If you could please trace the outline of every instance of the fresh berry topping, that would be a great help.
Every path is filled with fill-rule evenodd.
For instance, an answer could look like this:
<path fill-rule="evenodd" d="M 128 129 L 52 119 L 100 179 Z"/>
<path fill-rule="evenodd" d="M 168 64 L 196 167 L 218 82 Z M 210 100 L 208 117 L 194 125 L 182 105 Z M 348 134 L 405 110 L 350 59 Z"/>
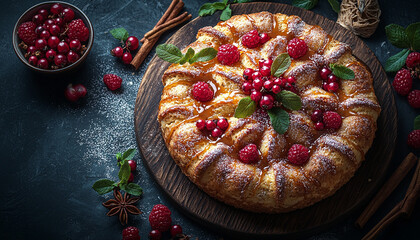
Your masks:
<path fill-rule="evenodd" d="M 38 58 L 35 56 L 30 56 L 28 60 L 29 64 L 34 65 L 32 66 L 36 66 L 38 61 Z"/>
<path fill-rule="evenodd" d="M 263 44 L 270 40 L 270 36 L 266 33 L 262 33 L 258 36 L 260 37 L 259 39 L 259 43 L 262 44 Z"/>
<path fill-rule="evenodd" d="M 287 158 L 290 163 L 297 165 L 302 165 L 306 163 L 308 161 L 309 157 L 309 150 L 304 146 L 300 144 L 295 144 L 289 149 L 288 153 L 288 157 Z"/>
<path fill-rule="evenodd" d="M 49 33 L 50 31 L 51 35 L 56 36 L 58 36 L 61 30 L 59 26 L 55 24 L 53 26 L 52 24 L 49 28 Z"/>
<path fill-rule="evenodd" d="M 157 230 L 161 232 L 164 232 L 169 230 L 171 226 L 171 211 L 165 206 L 161 204 L 156 204 L 153 208 L 149 216 L 149 221 L 152 229 Z"/>
<path fill-rule="evenodd" d="M 75 15 L 73 10 L 69 8 L 65 8 L 62 12 L 62 16 L 64 21 L 67 22 L 69 22 L 74 19 Z"/>
<path fill-rule="evenodd" d="M 122 60 L 124 64 L 130 64 L 131 60 L 132 62 L 132 57 L 131 53 L 127 52 L 125 52 L 122 57 Z"/>
<path fill-rule="evenodd" d="M 252 89 L 253 89 L 253 85 L 249 82 L 244 82 L 242 86 L 242 88 L 245 94 L 249 95 L 250 94 Z"/>
<path fill-rule="evenodd" d="M 197 119 L 196 126 L 200 131 L 201 131 L 205 129 L 206 127 L 206 123 L 203 119 L 199 119 L 198 121 Z"/>
<path fill-rule="evenodd" d="M 135 227 L 131 226 L 126 228 L 122 231 L 122 234 L 123 238 L 127 237 L 129 235 L 139 235 L 139 229 Z"/>
<path fill-rule="evenodd" d="M 257 31 L 256 30 L 252 30 L 254 31 L 251 31 L 242 36 L 241 40 L 242 44 L 248 48 L 254 48 L 259 46 L 260 44 L 260 36 L 259 36 Z"/>
<path fill-rule="evenodd" d="M 324 124 L 321 122 L 316 122 L 315 125 L 315 129 L 318 131 L 320 131 L 324 129 Z"/>
<path fill-rule="evenodd" d="M 42 69 L 48 69 L 49 66 L 48 63 L 47 59 L 43 58 L 42 58 L 40 59 L 39 59 L 37 63 L 37 67 L 38 67 Z"/>
<path fill-rule="evenodd" d="M 330 74 L 327 79 L 328 84 L 329 83 L 333 82 L 337 82 L 337 78 L 334 74 Z"/>
<path fill-rule="evenodd" d="M 240 53 L 237 47 L 233 45 L 229 44 L 224 44 L 226 45 L 221 45 L 218 50 L 217 57 L 218 60 L 224 65 L 232 65 L 239 61 L 240 57 Z"/>
<path fill-rule="evenodd" d="M 77 61 L 79 59 L 79 55 L 75 52 L 71 50 L 70 50 L 67 55 L 67 59 L 69 63 L 73 63 Z"/>
<path fill-rule="evenodd" d="M 216 128 L 212 130 L 211 135 L 214 137 L 220 137 L 223 133 L 223 132 L 220 128 Z"/>
<path fill-rule="evenodd" d="M 44 18 L 42 15 L 39 14 L 37 14 L 33 16 L 32 20 L 36 25 L 40 25 L 42 22 L 43 24 Z"/>
<path fill-rule="evenodd" d="M 131 172 L 128 180 L 128 183 L 130 183 L 134 181 L 134 176 Z"/>
<path fill-rule="evenodd" d="M 259 104 L 261 108 L 268 110 L 272 108 L 274 104 L 274 97 L 272 95 L 266 94 L 265 96 L 264 94 L 260 100 Z"/>
<path fill-rule="evenodd" d="M 77 95 L 80 97 L 78 98 L 86 96 L 87 92 L 87 89 L 81 84 L 77 84 L 75 85 L 74 86 L 74 90 L 75 88 Z"/>
<path fill-rule="evenodd" d="M 152 230 L 149 234 L 149 239 L 152 240 L 160 240 L 162 236 L 160 231 L 156 230 Z"/>
<path fill-rule="evenodd" d="M 73 84 L 69 84 L 66 88 L 65 91 L 65 95 L 66 99 L 72 102 L 76 102 L 79 98 L 79 96 L 77 92 L 73 86 L 71 85 Z"/>
<path fill-rule="evenodd" d="M 248 164 L 255 163 L 259 158 L 259 152 L 257 146 L 254 144 L 249 144 L 247 145 L 239 151 L 239 156 L 241 161 L 245 163 L 250 163 Z"/>
<path fill-rule="evenodd" d="M 420 90 L 415 90 L 411 91 L 408 95 L 408 101 L 410 106 L 414 108 L 420 108 Z"/>
<path fill-rule="evenodd" d="M 272 88 L 274 85 L 274 83 L 270 80 L 266 80 L 263 85 L 265 89 L 269 91 L 273 89 Z"/>
<path fill-rule="evenodd" d="M 420 65 L 420 53 L 418 52 L 413 52 L 409 54 L 406 60 L 406 66 L 409 68 L 414 68 L 419 65 Z"/>
<path fill-rule="evenodd" d="M 48 46 L 53 49 L 56 49 L 58 45 L 60 42 L 59 38 L 56 36 L 51 36 L 50 38 L 49 36 L 48 42 Z"/>
<path fill-rule="evenodd" d="M 194 98 L 199 101 L 204 102 L 205 102 L 209 101 L 213 99 L 213 91 L 208 83 L 202 82 L 197 82 L 191 87 L 193 88 L 192 91 L 193 98 Z"/>
<path fill-rule="evenodd" d="M 243 78 L 248 81 L 251 80 L 252 80 L 252 75 L 254 72 L 254 70 L 250 68 L 248 68 L 244 70 L 243 74 Z"/>
<path fill-rule="evenodd" d="M 86 41 L 89 37 L 89 30 L 85 25 L 81 19 L 75 19 L 77 20 L 73 20 L 69 23 L 68 28 L 67 34 L 70 40 L 71 39 L 77 39 L 81 41 L 82 42 Z"/>
<path fill-rule="evenodd" d="M 63 7 L 58 3 L 56 3 L 52 5 L 50 9 L 51 13 L 55 14 L 56 15 L 60 14 L 63 10 Z"/>
<path fill-rule="evenodd" d="M 128 163 L 132 172 L 136 171 L 137 164 L 136 161 L 132 160 L 128 160 Z"/>
<path fill-rule="evenodd" d="M 337 112 L 331 111 L 325 111 L 323 115 L 323 121 L 325 128 L 330 129 L 336 129 L 340 128 L 342 121 L 341 117 Z"/>
<path fill-rule="evenodd" d="M 176 237 L 177 235 L 182 234 L 182 229 L 180 225 L 173 225 L 170 230 L 170 233 L 172 237 Z"/>
<path fill-rule="evenodd" d="M 66 42 L 62 41 L 57 45 L 57 49 L 58 53 L 60 53 L 64 54 L 68 53 L 70 48 L 69 49 L 69 45 Z"/>
<path fill-rule="evenodd" d="M 260 75 L 267 77 L 271 75 L 271 68 L 267 66 L 263 65 L 260 69 L 260 71 L 258 71 L 262 74 Z"/>
<path fill-rule="evenodd" d="M 107 74 L 103 76 L 103 81 L 107 87 L 107 88 L 111 90 L 115 90 L 120 88 L 122 83 L 122 79 L 118 76 L 114 74 Z"/>
<path fill-rule="evenodd" d="M 132 50 L 136 50 L 139 46 L 139 42 L 138 38 L 134 37 L 135 36 L 131 36 L 129 37 L 128 37 L 126 41 L 126 45 L 128 49 L 134 51 Z"/>
<path fill-rule="evenodd" d="M 414 130 L 408 135 L 407 142 L 408 145 L 413 148 L 418 149 L 420 148 L 420 130 Z"/>
<path fill-rule="evenodd" d="M 329 82 L 331 83 L 327 83 L 327 90 L 330 92 L 336 92 L 339 88 L 339 84 L 336 82 Z"/>
<path fill-rule="evenodd" d="M 254 71 L 251 76 L 252 76 L 252 80 L 255 80 L 259 78 L 262 78 L 262 74 L 258 71 Z"/>
<path fill-rule="evenodd" d="M 35 48 L 38 50 L 45 50 L 45 49 L 47 45 L 47 41 L 44 39 L 37 39 L 35 43 Z"/>
<path fill-rule="evenodd" d="M 250 97 L 252 98 L 250 99 L 257 103 L 259 102 L 262 96 L 262 93 L 259 91 L 252 91 Z"/>
<path fill-rule="evenodd" d="M 81 48 L 81 44 L 79 40 L 78 39 L 74 39 L 70 41 L 69 46 L 71 50 L 78 52 Z"/>
<path fill-rule="evenodd" d="M 282 79 L 280 78 L 274 78 L 273 82 L 275 85 L 282 86 Z"/>
<path fill-rule="evenodd" d="M 259 64 L 259 68 L 262 68 L 260 67 L 264 66 L 265 59 L 264 61 L 264 59 L 260 59 L 259 62 L 258 66 Z"/>
<path fill-rule="evenodd" d="M 274 85 L 271 90 L 274 94 L 276 94 L 280 92 L 281 92 L 281 87 L 278 85 Z"/>
<path fill-rule="evenodd" d="M 405 69 L 400 69 L 395 76 L 394 80 L 392 84 L 392 85 L 397 93 L 404 96 L 408 94 L 410 91 L 412 87 L 412 78 L 409 70 Z"/>
<path fill-rule="evenodd" d="M 329 75 L 333 72 L 329 69 L 325 67 L 321 69 L 319 73 L 322 80 L 327 80 Z"/>
<path fill-rule="evenodd" d="M 28 45 L 34 45 L 37 38 L 37 35 L 35 31 L 36 27 L 36 24 L 32 22 L 25 22 L 21 24 L 18 29 L 18 35 L 20 39 Z"/>
<path fill-rule="evenodd" d="M 311 115 L 311 120 L 314 122 L 318 122 L 322 121 L 322 117 L 323 115 L 321 110 L 315 110 Z"/>
<path fill-rule="evenodd" d="M 268 59 L 263 62 L 263 66 L 266 66 L 270 68 L 270 70 L 273 62 L 273 60 L 269 59 Z"/>
<path fill-rule="evenodd" d="M 258 78 L 254 80 L 252 84 L 253 88 L 257 91 L 260 91 L 262 89 L 263 85 L 263 80 L 262 82 L 261 78 Z"/>
<path fill-rule="evenodd" d="M 210 131 L 214 130 L 216 128 L 217 124 L 212 120 L 207 120 L 206 123 L 206 129 Z"/>
<path fill-rule="evenodd" d="M 119 46 L 111 50 L 111 55 L 115 56 L 116 57 L 120 58 L 122 57 L 124 52 L 122 47 Z"/>
<path fill-rule="evenodd" d="M 290 40 L 287 46 L 287 49 L 288 53 L 291 57 L 296 59 L 301 57 L 305 55 L 307 51 L 308 48 L 304 40 L 297 38 L 293 38 L 295 39 Z"/>
<path fill-rule="evenodd" d="M 228 128 L 229 124 L 226 118 L 222 118 L 218 120 L 217 123 L 217 127 L 224 131 Z"/>
<path fill-rule="evenodd" d="M 55 65 L 60 68 L 66 66 L 67 62 L 67 60 L 66 56 L 62 55 L 63 54 L 59 54 L 55 56 L 54 61 Z"/>

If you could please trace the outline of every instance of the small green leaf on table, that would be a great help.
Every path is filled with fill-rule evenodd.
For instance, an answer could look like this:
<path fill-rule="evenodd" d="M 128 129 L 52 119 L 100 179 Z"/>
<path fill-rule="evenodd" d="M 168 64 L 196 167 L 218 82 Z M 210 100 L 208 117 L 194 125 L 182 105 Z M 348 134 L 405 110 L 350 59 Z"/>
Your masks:
<path fill-rule="evenodd" d="M 415 22 L 417 23 L 410 24 L 406 29 L 406 31 L 412 50 L 417 51 L 419 51 L 420 49 L 420 22 Z"/>
<path fill-rule="evenodd" d="M 294 6 L 302 8 L 309 10 L 313 8 L 318 4 L 318 0 L 293 0 L 292 3 Z"/>
<path fill-rule="evenodd" d="M 328 0 L 328 1 L 332 8 L 336 13 L 339 13 L 340 11 L 340 3 L 336 0 Z"/>
<path fill-rule="evenodd" d="M 128 193 L 132 195 L 138 196 L 142 195 L 143 191 L 141 187 L 138 185 L 134 183 L 130 183 L 125 186 L 125 191 Z"/>
<path fill-rule="evenodd" d="M 400 70 L 403 67 L 410 52 L 408 49 L 403 49 L 403 50 L 387 59 L 386 63 L 385 64 L 385 71 L 390 72 L 396 72 Z"/>
<path fill-rule="evenodd" d="M 401 26 L 396 24 L 390 24 L 385 27 L 386 34 L 389 41 L 395 46 L 399 48 L 409 48 L 410 46 L 410 42 L 407 34 L 404 28 L 404 27 Z"/>
<path fill-rule="evenodd" d="M 129 36 L 129 34 L 125 28 L 116 28 L 111 30 L 110 31 L 111 35 L 115 38 L 122 41 L 126 41 Z"/>
<path fill-rule="evenodd" d="M 111 180 L 107 179 L 100 179 L 94 183 L 92 187 L 98 194 L 102 195 L 106 193 L 111 192 L 114 188 L 114 184 L 115 182 Z"/>
<path fill-rule="evenodd" d="M 414 130 L 419 130 L 420 128 L 420 115 L 418 116 L 414 119 Z"/>

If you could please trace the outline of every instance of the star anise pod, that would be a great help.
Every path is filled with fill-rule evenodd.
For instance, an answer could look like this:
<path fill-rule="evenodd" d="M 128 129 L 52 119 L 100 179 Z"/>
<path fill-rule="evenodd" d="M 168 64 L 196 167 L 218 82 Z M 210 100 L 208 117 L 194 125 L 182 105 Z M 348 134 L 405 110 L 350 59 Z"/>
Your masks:
<path fill-rule="evenodd" d="M 138 202 L 140 198 L 138 197 L 131 197 L 130 194 L 124 193 L 124 197 L 118 189 L 114 189 L 113 196 L 114 194 L 114 199 L 111 199 L 101 204 L 106 208 L 110 209 L 108 213 L 107 212 L 107 216 L 113 216 L 118 214 L 119 218 L 120 221 L 122 225 L 126 225 L 128 222 L 128 214 L 137 215 L 141 214 L 142 213 L 134 204 Z"/>

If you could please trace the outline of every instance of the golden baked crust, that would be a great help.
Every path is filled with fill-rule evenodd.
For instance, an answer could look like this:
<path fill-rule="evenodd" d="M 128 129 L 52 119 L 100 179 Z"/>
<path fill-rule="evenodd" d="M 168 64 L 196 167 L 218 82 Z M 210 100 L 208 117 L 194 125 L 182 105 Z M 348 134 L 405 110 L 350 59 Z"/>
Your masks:
<path fill-rule="evenodd" d="M 159 108 L 158 118 L 164 139 L 171 155 L 186 176 L 208 194 L 230 205 L 251 211 L 272 213 L 285 212 L 311 205 L 333 194 L 353 176 L 371 145 L 375 135 L 377 118 L 380 112 L 380 106 L 374 93 L 372 76 L 367 67 L 353 56 L 348 45 L 335 40 L 318 26 L 308 25 L 298 17 L 262 12 L 246 15 L 237 15 L 224 22 L 220 22 L 214 27 L 204 27 L 198 31 L 197 40 L 189 45 L 196 52 L 203 48 L 210 47 L 217 49 L 220 45 L 229 43 L 237 46 L 241 53 L 240 61 L 232 66 L 221 65 L 216 58 L 208 62 L 181 65 L 173 63 L 165 72 L 162 79 L 164 87 Z M 246 96 L 241 89 L 243 81 L 242 75 L 244 68 L 257 68 L 259 59 L 274 58 L 281 53 L 286 52 L 287 41 L 295 37 L 303 39 L 308 44 L 309 57 L 293 60 L 290 68 L 285 72 L 285 76 L 295 76 L 298 93 L 302 97 L 303 107 L 300 111 L 289 111 L 290 125 L 287 132 L 282 135 L 273 130 L 266 112 L 257 110 L 251 117 L 239 119 L 232 116 L 240 99 Z M 338 63 L 354 70 L 356 78 L 341 81 L 339 90 L 334 94 L 322 89 L 322 82 L 317 76 L 319 69 L 330 63 Z M 331 110 L 337 111 L 343 118 L 342 126 L 337 130 L 316 131 L 309 115 L 314 109 Z M 229 127 L 221 138 L 213 139 L 200 132 L 194 124 L 199 119 L 216 119 L 224 116 L 229 122 Z M 296 166 L 287 161 L 287 150 L 294 142 L 307 146 L 310 150 L 310 159 L 304 166 Z M 213 100 L 206 102 L 200 102 L 191 97 L 191 86 L 198 81 L 211 82 L 217 90 Z M 253 29 L 270 34 L 271 39 L 260 47 L 251 50 L 241 45 L 240 37 Z M 262 158 L 256 164 L 245 164 L 239 160 L 238 151 L 249 143 L 257 144 Z"/>

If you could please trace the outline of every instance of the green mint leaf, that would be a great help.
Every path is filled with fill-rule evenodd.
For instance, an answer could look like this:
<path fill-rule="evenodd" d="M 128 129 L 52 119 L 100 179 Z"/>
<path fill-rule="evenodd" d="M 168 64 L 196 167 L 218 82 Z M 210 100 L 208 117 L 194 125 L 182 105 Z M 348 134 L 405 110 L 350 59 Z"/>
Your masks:
<path fill-rule="evenodd" d="M 131 169 L 128 163 L 128 160 L 123 160 L 123 163 L 120 169 L 118 174 L 120 181 L 122 184 L 127 183 L 131 173 Z"/>
<path fill-rule="evenodd" d="M 199 16 L 203 16 L 212 15 L 216 12 L 217 9 L 214 8 L 212 3 L 206 3 L 202 5 L 199 10 Z"/>
<path fill-rule="evenodd" d="M 414 120 L 414 130 L 419 130 L 420 128 L 420 115 L 418 115 Z"/>
<path fill-rule="evenodd" d="M 221 2 L 216 2 L 212 4 L 212 7 L 217 10 L 223 10 L 227 7 L 227 3 Z"/>
<path fill-rule="evenodd" d="M 205 48 L 201 50 L 196 54 L 189 60 L 189 63 L 200 62 L 204 62 L 209 61 L 216 57 L 217 53 L 217 52 L 214 48 L 208 47 L 210 48 Z"/>
<path fill-rule="evenodd" d="M 220 20 L 225 21 L 231 18 L 232 12 L 231 7 L 230 9 L 230 5 L 226 5 L 228 6 L 223 10 L 222 14 L 221 12 Z"/>
<path fill-rule="evenodd" d="M 251 0 L 236 0 L 232 3 L 246 3 L 251 2 Z"/>
<path fill-rule="evenodd" d="M 273 126 L 274 130 L 280 134 L 284 134 L 288 129 L 290 122 L 289 118 L 289 114 L 284 110 L 280 108 L 276 107 L 269 110 L 268 109 L 268 114 L 270 118 L 272 126 Z"/>
<path fill-rule="evenodd" d="M 328 0 L 328 1 L 332 8 L 336 13 L 339 13 L 340 11 L 340 3 L 336 0 Z"/>
<path fill-rule="evenodd" d="M 223 0 L 223 2 L 226 6 L 228 4 L 228 0 Z"/>
<path fill-rule="evenodd" d="M 110 30 L 111 35 L 115 38 L 122 41 L 126 41 L 129 36 L 129 35 L 126 29 L 122 28 L 117 28 Z"/>
<path fill-rule="evenodd" d="M 355 74 L 354 71 L 342 65 L 336 64 L 330 64 L 330 69 L 331 67 L 332 72 L 335 76 L 344 80 L 348 80 L 353 79 L 355 78 Z"/>
<path fill-rule="evenodd" d="M 122 154 L 122 159 L 125 160 L 132 160 L 132 159 L 136 153 L 136 150 L 134 149 L 129 149 Z"/>
<path fill-rule="evenodd" d="M 293 0 L 292 3 L 294 6 L 302 8 L 309 10 L 316 6 L 318 4 L 318 0 Z"/>
<path fill-rule="evenodd" d="M 279 77 L 288 69 L 291 64 L 291 60 L 290 56 L 286 53 L 283 53 L 276 57 L 271 67 L 271 75 L 276 76 L 274 77 Z"/>
<path fill-rule="evenodd" d="M 411 24 L 406 28 L 406 32 L 412 49 L 413 50 L 417 51 L 420 50 L 420 22 L 418 22 L 416 23 Z"/>
<path fill-rule="evenodd" d="M 125 191 L 130 194 L 135 196 L 139 196 L 142 195 L 143 191 L 141 187 L 138 185 L 134 183 L 130 183 L 126 185 L 124 191 Z"/>
<path fill-rule="evenodd" d="M 284 107 L 285 107 L 291 110 L 300 110 L 302 107 L 302 102 L 300 97 L 296 94 L 290 91 L 284 90 L 277 94 L 276 95 L 276 99 L 282 103 Z"/>
<path fill-rule="evenodd" d="M 180 50 L 177 46 L 170 44 L 161 44 L 156 47 L 156 53 L 159 57 L 165 61 L 172 63 L 178 63 L 181 59 L 183 56 L 182 52 Z"/>
<path fill-rule="evenodd" d="M 236 109 L 235 108 L 235 112 L 234 117 L 239 118 L 245 118 L 252 115 L 255 111 L 257 106 L 255 102 L 248 96 L 249 97 L 245 97 L 240 100 Z"/>
<path fill-rule="evenodd" d="M 112 191 L 114 188 L 114 181 L 107 179 L 100 179 L 94 183 L 92 187 L 98 194 L 102 195 Z"/>
<path fill-rule="evenodd" d="M 122 155 L 121 151 L 120 153 L 119 151 L 116 155 L 117 160 L 119 161 L 123 160 Z"/>
<path fill-rule="evenodd" d="M 184 64 L 188 61 L 193 57 L 195 53 L 194 49 L 190 48 L 188 48 L 187 52 L 185 54 L 181 59 L 179 62 L 179 64 L 183 65 Z"/>
<path fill-rule="evenodd" d="M 385 64 L 385 71 L 388 72 L 396 72 L 400 70 L 403 67 L 410 52 L 409 49 L 404 49 L 398 53 L 394 55 L 389 58 L 388 59 Z"/>
<path fill-rule="evenodd" d="M 385 27 L 387 37 L 390 42 L 395 46 L 399 48 L 408 48 L 410 47 L 410 43 L 409 39 L 405 30 L 402 26 L 395 24 L 390 24 Z"/>

